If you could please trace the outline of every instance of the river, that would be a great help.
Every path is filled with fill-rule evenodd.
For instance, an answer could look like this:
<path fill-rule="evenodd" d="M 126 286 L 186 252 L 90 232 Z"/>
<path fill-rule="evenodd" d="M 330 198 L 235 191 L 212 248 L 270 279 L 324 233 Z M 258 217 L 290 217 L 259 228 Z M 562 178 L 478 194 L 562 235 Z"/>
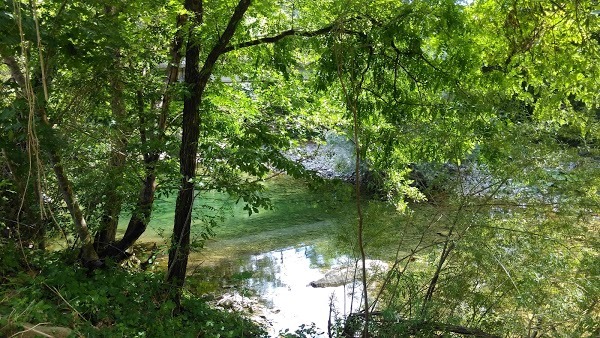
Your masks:
<path fill-rule="evenodd" d="M 324 277 L 327 270 L 332 267 L 343 263 L 346 257 L 340 257 L 328 261 L 311 246 L 301 246 L 272 251 L 257 255 L 252 255 L 238 268 L 240 273 L 251 272 L 251 277 L 243 280 L 239 289 L 247 289 L 251 295 L 256 296 L 265 307 L 263 311 L 268 323 L 269 334 L 273 336 L 286 329 L 293 331 L 303 325 L 308 327 L 314 322 L 316 331 L 325 338 L 329 320 L 334 322 L 336 317 L 347 315 L 352 309 L 356 309 L 360 301 L 360 290 L 356 290 L 356 297 L 352 298 L 352 291 L 353 283 L 335 287 L 319 288 L 312 287 L 310 283 Z"/>
<path fill-rule="evenodd" d="M 355 207 L 352 196 L 352 187 L 345 184 L 310 189 L 303 181 L 282 175 L 267 181 L 265 195 L 272 199 L 273 209 L 263 210 L 256 214 L 249 215 L 240 204 L 232 206 L 229 197 L 217 194 L 201 195 L 199 204 L 210 202 L 211 206 L 228 205 L 229 213 L 215 229 L 215 238 L 203 242 L 203 249 L 190 255 L 188 286 L 199 295 L 212 294 L 216 305 L 225 308 L 243 310 L 256 320 L 265 324 L 271 336 L 276 336 L 281 330 L 290 329 L 293 333 L 301 324 L 308 328 L 313 322 L 317 331 L 326 337 L 332 299 L 333 303 L 331 319 L 341 318 L 359 307 L 361 291 L 357 288 L 354 293 L 359 298 L 351 298 L 353 283 L 335 287 L 315 288 L 309 284 L 323 277 L 328 271 L 348 261 L 355 224 Z M 396 213 L 393 209 L 380 202 L 366 207 L 377 217 L 378 227 L 385 228 L 384 220 L 393 224 L 391 215 Z M 146 241 L 159 240 L 160 226 L 172 217 L 168 214 L 159 214 L 150 225 Z M 170 210 L 171 201 L 159 201 L 159 208 Z M 202 229 L 201 224 L 196 224 L 195 229 Z"/>

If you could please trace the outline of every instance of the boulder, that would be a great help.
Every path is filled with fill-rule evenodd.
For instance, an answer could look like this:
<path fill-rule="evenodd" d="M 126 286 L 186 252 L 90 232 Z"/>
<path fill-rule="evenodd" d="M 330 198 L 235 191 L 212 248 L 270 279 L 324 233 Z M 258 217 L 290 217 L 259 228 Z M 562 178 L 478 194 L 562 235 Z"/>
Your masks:
<path fill-rule="evenodd" d="M 355 268 L 354 264 L 346 264 L 340 266 L 334 267 L 327 272 L 323 277 L 315 281 L 310 282 L 309 285 L 315 288 L 337 287 L 351 283 L 355 281 L 360 281 L 362 278 L 362 273 L 359 264 Z M 373 275 L 387 270 L 388 266 L 386 262 L 375 260 L 366 260 L 367 271 L 367 275 L 369 278 Z"/>

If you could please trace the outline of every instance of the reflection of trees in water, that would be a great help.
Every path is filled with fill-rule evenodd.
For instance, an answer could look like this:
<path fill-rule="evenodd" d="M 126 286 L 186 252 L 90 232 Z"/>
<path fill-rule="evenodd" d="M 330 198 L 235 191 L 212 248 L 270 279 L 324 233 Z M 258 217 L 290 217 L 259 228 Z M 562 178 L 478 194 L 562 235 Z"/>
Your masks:
<path fill-rule="evenodd" d="M 286 249 L 273 251 L 255 256 L 251 256 L 249 260 L 241 265 L 238 270 L 238 273 L 251 272 L 252 276 L 244 281 L 245 287 L 251 288 L 260 295 L 268 294 L 273 288 L 286 287 L 285 276 L 292 273 L 293 270 L 298 269 L 303 270 L 321 268 L 326 266 L 324 257 L 318 253 L 313 246 L 302 246 L 304 247 Z M 297 260 L 303 256 L 307 260 Z"/>
<path fill-rule="evenodd" d="M 309 259 L 310 263 L 310 268 L 321 268 L 325 266 L 325 261 L 323 255 L 318 254 L 313 246 L 305 246 L 305 247 L 298 249 L 300 250 L 304 249 L 304 256 Z"/>
<path fill-rule="evenodd" d="M 264 294 L 270 289 L 277 287 L 283 287 L 284 285 L 281 279 L 281 273 L 283 261 L 283 252 L 275 251 L 250 257 L 249 261 L 244 264 L 240 269 L 240 271 L 251 271 L 253 276 L 245 281 L 246 286 L 255 290 L 260 294 Z"/>

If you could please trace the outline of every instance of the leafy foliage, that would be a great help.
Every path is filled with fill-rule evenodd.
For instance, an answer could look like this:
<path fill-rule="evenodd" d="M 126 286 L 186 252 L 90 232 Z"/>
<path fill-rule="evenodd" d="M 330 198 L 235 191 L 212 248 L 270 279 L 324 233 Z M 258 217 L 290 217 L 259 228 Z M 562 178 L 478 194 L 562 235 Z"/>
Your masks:
<path fill-rule="evenodd" d="M 62 255 L 37 252 L 28 256 L 30 266 L 33 270 L 29 274 L 13 270 L 5 278 L 2 284 L 11 285 L 11 289 L 3 289 L 1 298 L 5 299 L 0 306 L 0 316 L 2 320 L 18 324 L 29 322 L 33 323 L 50 322 L 55 325 L 73 328 L 76 334 L 100 337 L 126 336 L 137 337 L 173 336 L 242 337 L 256 337 L 265 335 L 255 324 L 235 314 L 215 310 L 191 294 L 184 298 L 185 312 L 178 316 L 172 316 L 175 305 L 169 298 L 169 292 L 163 282 L 162 274 L 131 272 L 118 267 L 90 272 L 64 263 Z M 15 257 L 3 247 L 2 256 Z M 10 263 L 3 261 L 2 268 L 7 269 Z"/>
<path fill-rule="evenodd" d="M 198 145 L 196 177 L 187 181 L 198 194 L 197 210 L 185 216 L 202 220 L 201 241 L 212 237 L 223 213 L 201 199 L 214 191 L 231 195 L 250 215 L 273 207 L 262 182 L 274 170 L 315 180 L 315 176 L 284 154 L 298 144 L 323 138 L 327 132 L 349 133 L 353 126 L 348 112 L 357 111 L 358 145 L 376 192 L 398 208 L 393 212 L 377 205 L 367 212 L 367 218 L 389 212 L 388 229 L 422 242 L 434 224 L 448 230 L 416 259 L 411 253 L 405 269 L 393 269 L 384 295 L 383 324 L 372 329 L 383 334 L 412 332 L 416 324 L 430 323 L 419 332 L 429 334 L 446 325 L 474 326 L 492 332 L 534 336 L 540 334 L 581 335 L 597 333 L 598 271 L 598 126 L 599 20 L 596 1 L 505 0 L 311 1 L 255 2 L 248 10 L 226 44 L 213 57 L 235 5 L 230 2 L 207 2 L 197 17 L 179 1 L 45 1 L 38 3 L 11 0 L 0 4 L 0 176 L 0 228 L 5 255 L 0 268 L 3 280 L 18 287 L 15 295 L 4 289 L 10 304 L 2 305 L 6 316 L 11 305 L 27 320 L 77 326 L 83 334 L 96 334 L 94 327 L 104 326 L 106 334 L 136 336 L 140 324 L 152 326 L 151 336 L 201 332 L 234 336 L 256 331 L 236 331 L 241 318 L 221 316 L 190 297 L 183 300 L 187 312 L 172 318 L 173 305 L 165 299 L 157 276 L 132 274 L 115 268 L 90 274 L 64 267 L 56 254 L 34 255 L 28 263 L 14 245 L 15 230 L 24 246 L 40 244 L 55 235 L 85 240 L 69 218 L 77 216 L 63 199 L 68 181 L 91 230 L 101 232 L 126 209 L 145 231 L 151 212 L 155 189 L 166 194 L 181 187 L 179 163 L 183 102 L 194 95 L 194 83 L 165 83 L 165 72 L 176 57 L 199 45 L 199 59 L 205 62 L 206 90 L 199 95 Z M 406 200 L 435 203 L 435 218 L 427 217 Z M 366 235 L 389 242 L 397 240 L 380 229 L 365 229 Z M 420 181 L 421 168 L 433 168 L 432 181 L 426 188 Z M 19 272 L 31 262 L 38 273 L 32 278 Z M 290 336 L 314 334 L 307 326 Z M 64 167 L 63 178 L 50 172 Z M 154 310 L 152 316 L 143 316 L 147 307 Z M 403 225 L 419 223 L 413 230 Z M 397 218 L 408 223 L 396 226 Z"/>

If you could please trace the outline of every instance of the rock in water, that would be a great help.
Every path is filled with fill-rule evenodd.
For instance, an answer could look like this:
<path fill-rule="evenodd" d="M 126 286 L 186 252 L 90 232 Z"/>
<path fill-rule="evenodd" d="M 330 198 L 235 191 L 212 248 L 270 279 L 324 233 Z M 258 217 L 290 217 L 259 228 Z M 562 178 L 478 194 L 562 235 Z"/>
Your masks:
<path fill-rule="evenodd" d="M 309 285 L 315 288 L 336 287 L 351 283 L 362 279 L 361 269 L 357 266 L 357 268 L 353 265 L 345 265 L 336 267 L 327 272 L 323 278 L 310 282 Z M 372 276 L 373 274 L 387 270 L 388 264 L 384 262 L 375 260 L 366 260 L 367 270 L 367 275 Z"/>

